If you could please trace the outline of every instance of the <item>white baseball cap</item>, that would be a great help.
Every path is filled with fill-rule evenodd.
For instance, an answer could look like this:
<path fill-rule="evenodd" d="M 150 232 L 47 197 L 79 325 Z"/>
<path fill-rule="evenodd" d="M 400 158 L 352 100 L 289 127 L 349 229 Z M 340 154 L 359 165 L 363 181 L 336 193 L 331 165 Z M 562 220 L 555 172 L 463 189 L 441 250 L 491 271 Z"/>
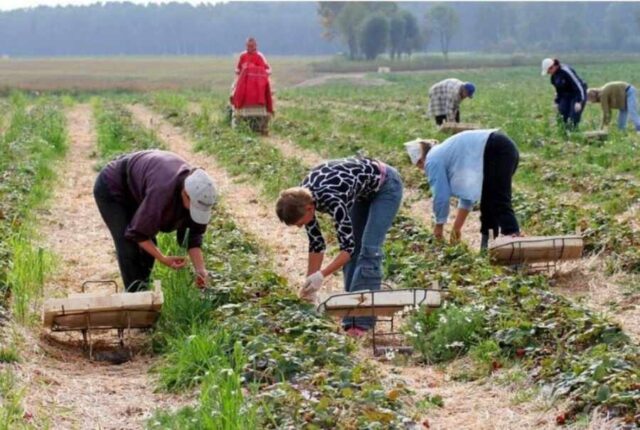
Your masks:
<path fill-rule="evenodd" d="M 542 61 L 541 66 L 541 74 L 542 76 L 546 75 L 550 67 L 554 64 L 554 60 L 549 58 L 546 58 Z"/>
<path fill-rule="evenodd" d="M 421 158 L 423 150 L 421 142 L 425 140 L 419 138 L 412 141 L 406 142 L 405 141 L 404 146 L 410 158 L 413 165 L 416 165 Z"/>
<path fill-rule="evenodd" d="M 217 194 L 215 184 L 209 175 L 203 170 L 199 168 L 193 171 L 185 180 L 184 184 L 184 188 L 190 199 L 190 205 L 189 209 L 192 220 L 199 224 L 208 224 L 211 218 L 211 211 L 216 201 Z"/>

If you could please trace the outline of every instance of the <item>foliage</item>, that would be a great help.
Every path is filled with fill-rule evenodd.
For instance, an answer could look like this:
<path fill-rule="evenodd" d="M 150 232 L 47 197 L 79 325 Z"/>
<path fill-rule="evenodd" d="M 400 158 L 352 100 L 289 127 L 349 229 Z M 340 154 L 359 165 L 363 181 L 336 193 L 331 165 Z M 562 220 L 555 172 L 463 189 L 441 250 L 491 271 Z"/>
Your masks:
<path fill-rule="evenodd" d="M 471 347 L 484 337 L 484 319 L 482 311 L 471 306 L 460 307 L 453 305 L 446 305 L 432 312 L 416 312 L 408 322 L 408 326 L 413 330 L 406 333 L 423 359 L 430 364 L 451 360 L 464 354 Z"/>
<path fill-rule="evenodd" d="M 202 370 L 206 370 L 201 379 L 193 379 L 192 383 L 201 383 L 200 396 L 198 406 L 194 407 L 185 407 L 175 414 L 171 414 L 164 411 L 158 411 L 149 423 L 149 429 L 164 429 L 169 428 L 219 430 L 240 430 L 258 428 L 260 420 L 258 406 L 247 401 L 243 393 L 243 380 L 242 373 L 246 358 L 239 343 L 235 343 L 227 354 L 213 354 L 217 358 L 217 363 L 210 363 Z M 269 412 L 266 410 L 261 410 L 262 414 Z M 193 338 L 189 338 L 189 343 L 193 342 Z"/>
<path fill-rule="evenodd" d="M 34 234 L 30 227 L 33 208 L 40 207 L 50 194 L 51 189 L 49 185 L 56 175 L 54 162 L 65 154 L 66 148 L 66 134 L 63 114 L 54 101 L 49 99 L 42 99 L 28 109 L 24 95 L 16 93 L 12 96 L 11 121 L 0 142 L 4 155 L 0 160 L 0 174 L 3 179 L 0 184 L 0 288 L 3 296 L 11 295 L 13 310 L 20 322 L 25 323 L 31 315 L 29 311 L 34 300 L 40 297 L 45 273 L 52 268 L 50 256 L 33 244 Z"/>
<path fill-rule="evenodd" d="M 106 163 L 118 155 L 135 150 L 154 149 L 163 149 L 164 145 L 158 140 L 152 131 L 147 129 L 134 121 L 130 112 L 123 106 L 117 103 L 100 99 L 95 99 L 93 105 L 97 125 L 98 141 L 98 151 L 101 159 L 95 167 L 100 170 Z"/>
<path fill-rule="evenodd" d="M 18 389 L 16 377 L 10 369 L 2 369 L 0 372 L 0 403 L 0 430 L 27 429 L 35 428 L 25 421 L 24 416 L 24 411 L 22 407 L 22 392 Z"/>
<path fill-rule="evenodd" d="M 453 37 L 459 28 L 459 18 L 455 9 L 445 4 L 441 4 L 431 7 L 427 13 L 426 18 L 428 22 L 428 28 L 435 33 L 439 40 L 441 50 L 445 58 L 448 56 L 450 43 Z"/>
<path fill-rule="evenodd" d="M 258 253 L 258 247 L 238 230 L 225 212 L 218 208 L 206 235 L 204 249 L 212 279 L 210 290 L 201 293 L 195 289 L 188 274 L 157 267 L 153 275 L 162 280 L 165 293 L 165 305 L 153 339 L 165 355 L 156 370 L 164 389 L 177 390 L 200 386 L 201 396 L 198 407 L 185 409 L 173 415 L 160 413 L 149 423 L 151 428 L 184 424 L 188 428 L 212 428 L 207 420 L 220 414 L 223 404 L 236 405 L 230 409 L 236 412 L 240 404 L 248 413 L 236 423 L 242 424 L 244 418 L 256 419 L 260 427 L 275 428 L 309 426 L 316 428 L 333 428 L 337 425 L 365 426 L 381 422 L 391 429 L 401 421 L 399 400 L 387 398 L 374 371 L 353 359 L 354 345 L 344 336 L 337 334 L 334 323 L 318 315 L 311 306 L 300 302 L 290 291 L 285 281 L 266 268 L 270 265 Z M 212 401 L 212 396 L 229 397 L 229 402 Z M 168 237 L 160 240 L 161 249 L 168 247 Z M 226 375 L 230 378 L 222 382 L 211 382 Z M 225 383 L 234 388 L 217 390 L 213 387 L 226 387 Z M 242 398 L 237 390 L 241 384 L 244 388 Z M 198 310 L 189 313 L 190 305 Z"/>
<path fill-rule="evenodd" d="M 360 48 L 367 60 L 373 60 L 381 53 L 385 51 L 387 45 L 387 41 L 389 37 L 389 25 L 387 19 L 380 15 L 372 15 L 363 22 L 359 40 L 360 44 Z"/>

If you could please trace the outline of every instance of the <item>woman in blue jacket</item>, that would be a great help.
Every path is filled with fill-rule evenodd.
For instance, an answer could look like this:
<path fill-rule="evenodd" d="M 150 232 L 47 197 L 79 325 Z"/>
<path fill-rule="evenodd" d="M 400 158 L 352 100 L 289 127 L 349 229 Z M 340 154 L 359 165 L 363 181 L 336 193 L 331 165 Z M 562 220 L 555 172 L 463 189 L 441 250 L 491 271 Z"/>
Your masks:
<path fill-rule="evenodd" d="M 493 230 L 494 236 L 503 235 L 520 236 L 520 230 L 512 206 L 512 179 L 519 163 L 519 152 L 514 142 L 508 137 L 497 129 L 467 131 L 454 135 L 440 144 L 427 141 L 408 144 L 407 150 L 413 164 L 424 170 L 429 182 L 433 198 L 433 208 L 435 219 L 434 235 L 441 240 L 443 236 L 443 228 L 448 219 L 451 196 L 458 197 L 458 207 L 452 233 L 452 240 L 459 240 L 461 236 L 461 229 L 474 204 L 479 200 L 482 241 L 481 248 L 486 250 L 489 239 L 489 231 Z"/>
<path fill-rule="evenodd" d="M 556 88 L 556 94 L 555 103 L 558 111 L 565 125 L 571 128 L 577 127 L 580 121 L 583 110 L 587 101 L 587 84 L 578 75 L 573 68 L 565 64 L 561 64 L 558 59 L 553 59 L 547 58 L 542 61 L 542 75 L 551 74 L 551 84 Z"/>

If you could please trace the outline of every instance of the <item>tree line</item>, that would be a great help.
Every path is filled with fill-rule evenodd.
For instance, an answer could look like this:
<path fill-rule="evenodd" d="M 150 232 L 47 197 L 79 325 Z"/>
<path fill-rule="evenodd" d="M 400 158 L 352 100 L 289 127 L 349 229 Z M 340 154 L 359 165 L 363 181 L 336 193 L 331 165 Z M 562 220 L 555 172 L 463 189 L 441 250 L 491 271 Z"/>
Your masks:
<path fill-rule="evenodd" d="M 87 6 L 43 7 L 0 12 L 0 56 L 129 55 L 227 55 L 241 51 L 247 36 L 257 36 L 259 48 L 269 55 L 326 55 L 344 51 L 352 59 L 370 59 L 384 53 L 395 59 L 421 51 L 441 51 L 445 56 L 451 51 L 479 51 L 509 53 L 526 51 L 555 53 L 585 51 L 640 52 L 640 4 L 631 2 L 448 2 L 326 2 L 314 3 L 292 2 L 235 2 L 194 5 L 179 3 L 140 5 L 125 3 L 99 3 Z"/>
<path fill-rule="evenodd" d="M 556 52 L 579 51 L 640 51 L 640 5 L 633 3 L 492 3 L 485 2 L 469 3 L 423 3 L 367 2 L 349 3 L 319 2 L 318 10 L 327 40 L 339 40 L 347 49 L 349 59 L 365 58 L 370 60 L 387 51 L 391 60 L 415 51 L 440 50 L 446 58 L 452 48 L 465 50 L 510 53 L 518 51 L 545 51 Z"/>

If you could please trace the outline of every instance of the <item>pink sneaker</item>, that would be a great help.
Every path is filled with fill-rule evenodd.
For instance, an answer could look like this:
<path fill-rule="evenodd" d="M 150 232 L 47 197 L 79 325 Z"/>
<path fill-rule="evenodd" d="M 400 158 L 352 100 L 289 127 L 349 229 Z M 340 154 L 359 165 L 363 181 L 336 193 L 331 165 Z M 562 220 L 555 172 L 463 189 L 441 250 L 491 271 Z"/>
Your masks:
<path fill-rule="evenodd" d="M 357 327 L 352 327 L 348 329 L 347 328 L 346 333 L 347 335 L 353 338 L 358 338 L 362 337 L 366 335 L 367 331 Z"/>

